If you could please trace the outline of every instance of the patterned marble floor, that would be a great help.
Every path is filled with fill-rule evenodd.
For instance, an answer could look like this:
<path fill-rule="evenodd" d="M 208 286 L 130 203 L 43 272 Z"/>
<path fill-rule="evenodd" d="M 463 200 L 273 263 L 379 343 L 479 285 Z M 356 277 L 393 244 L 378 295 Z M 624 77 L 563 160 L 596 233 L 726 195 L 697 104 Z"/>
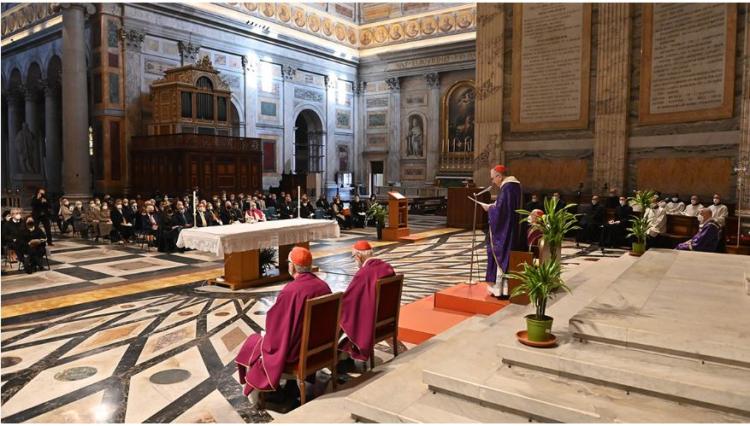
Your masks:
<path fill-rule="evenodd" d="M 2 365 L 2 422 L 121 422 L 232 423 L 269 421 L 276 415 L 273 411 L 259 413 L 252 411 L 237 380 L 233 359 L 247 335 L 264 328 L 266 311 L 274 302 L 281 285 L 234 292 L 200 282 L 45 312 L 41 312 L 3 320 L 1 333 Z M 469 278 L 472 236 L 470 232 L 458 232 L 407 244 L 392 244 L 376 248 L 377 254 L 406 276 L 402 302 L 407 303 Z M 78 242 L 66 241 L 52 256 L 57 263 L 43 285 L 52 289 L 75 285 L 105 285 L 70 271 L 86 270 L 129 281 L 132 275 L 194 270 L 198 265 L 209 263 L 216 265 L 216 259 L 200 259 L 201 254 L 191 253 L 170 256 L 137 254 L 115 247 L 74 246 Z M 347 251 L 353 240 L 372 236 L 373 231 L 369 229 L 342 233 L 342 238 L 313 245 L 313 252 L 334 253 L 316 260 L 322 278 L 336 291 L 344 290 L 356 269 Z M 602 253 L 576 249 L 567 242 L 563 249 L 564 262 L 569 269 L 599 258 Z M 34 292 L 33 283 L 6 285 L 9 280 L 3 277 L 2 296 Z M 425 225 L 421 230 L 444 226 L 444 218 L 412 218 Z M 483 233 L 476 240 L 479 270 L 484 268 L 485 256 Z M 379 344 L 376 356 L 380 362 L 390 359 L 389 347 Z M 153 269 L 140 263 L 131 269 L 116 267 L 130 262 L 153 262 Z M 92 257 L 87 254 L 92 250 L 108 250 Z M 622 251 L 607 251 L 607 256 L 620 256 Z"/>

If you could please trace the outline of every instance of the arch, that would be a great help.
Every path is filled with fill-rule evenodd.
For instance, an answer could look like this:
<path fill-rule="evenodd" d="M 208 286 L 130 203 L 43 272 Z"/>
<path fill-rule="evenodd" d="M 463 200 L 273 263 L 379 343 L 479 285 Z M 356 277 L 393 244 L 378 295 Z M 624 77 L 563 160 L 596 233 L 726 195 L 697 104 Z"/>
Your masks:
<path fill-rule="evenodd" d="M 426 116 L 422 111 L 416 110 L 411 110 L 404 115 L 402 120 L 403 138 L 402 136 L 401 148 L 402 156 L 417 159 L 425 158 L 427 149 L 427 144 L 429 143 L 428 134 L 428 120 Z M 416 150 L 414 145 L 411 150 L 408 144 L 411 140 L 410 135 L 412 128 L 412 122 L 414 117 L 418 118 L 422 123 L 417 123 L 421 128 L 421 142 L 415 140 Z M 419 152 L 418 155 L 414 154 L 415 150 Z"/>
<path fill-rule="evenodd" d="M 196 87 L 200 88 L 201 89 L 209 90 L 213 91 L 214 85 L 210 78 L 206 76 L 200 76 L 196 81 Z"/>
<path fill-rule="evenodd" d="M 23 83 L 22 75 L 20 70 L 16 67 L 15 67 L 11 70 L 10 74 L 10 78 L 8 80 L 8 88 L 10 89 L 15 88 L 19 88 Z"/>
<path fill-rule="evenodd" d="M 27 70 L 26 79 L 26 85 L 27 89 L 32 90 L 38 90 L 41 86 L 42 72 L 41 68 L 37 62 L 32 62 L 29 66 Z"/>
<path fill-rule="evenodd" d="M 61 59 L 58 55 L 54 54 L 50 57 L 47 63 L 46 74 L 48 80 L 58 81 L 61 77 L 62 67 L 62 63 Z"/>
<path fill-rule="evenodd" d="M 323 121 L 318 113 L 312 109 L 307 108 L 299 111 L 295 116 L 294 159 L 294 169 L 296 173 L 313 173 L 322 172 L 324 166 L 323 162 L 325 150 L 325 133 L 323 125 Z"/>

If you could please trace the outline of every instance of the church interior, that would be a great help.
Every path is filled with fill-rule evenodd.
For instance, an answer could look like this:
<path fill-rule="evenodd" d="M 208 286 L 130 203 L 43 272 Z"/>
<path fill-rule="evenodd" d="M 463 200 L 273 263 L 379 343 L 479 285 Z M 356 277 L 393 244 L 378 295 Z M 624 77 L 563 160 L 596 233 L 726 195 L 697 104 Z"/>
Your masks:
<path fill-rule="evenodd" d="M 750 423 L 750 6 L 746 3 L 613 3 L 321 2 L 3 3 L 2 8 L 1 68 L 2 274 L 0 281 L 0 421 L 7 423 L 477 423 Z"/>

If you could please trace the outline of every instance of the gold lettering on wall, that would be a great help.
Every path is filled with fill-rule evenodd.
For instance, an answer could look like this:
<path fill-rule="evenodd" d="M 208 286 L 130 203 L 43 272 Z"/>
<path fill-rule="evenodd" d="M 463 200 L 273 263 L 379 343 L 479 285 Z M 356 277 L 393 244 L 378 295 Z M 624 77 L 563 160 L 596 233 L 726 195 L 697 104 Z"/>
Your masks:
<path fill-rule="evenodd" d="M 579 4 L 514 4 L 512 115 L 511 131 L 530 131 L 586 128 L 588 124 L 589 76 L 591 49 L 591 5 Z"/>
<path fill-rule="evenodd" d="M 641 77 L 639 115 L 640 123 L 670 123 L 729 118 L 733 115 L 733 96 L 737 10 L 735 4 L 689 4 L 663 3 L 643 6 L 643 45 L 641 51 Z"/>

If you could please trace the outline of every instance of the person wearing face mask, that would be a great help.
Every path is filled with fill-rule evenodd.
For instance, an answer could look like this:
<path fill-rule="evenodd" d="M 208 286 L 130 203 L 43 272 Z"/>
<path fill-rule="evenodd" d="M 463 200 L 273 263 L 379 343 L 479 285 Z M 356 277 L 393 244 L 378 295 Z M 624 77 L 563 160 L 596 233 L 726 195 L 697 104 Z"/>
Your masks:
<path fill-rule="evenodd" d="M 659 196 L 655 195 L 650 206 L 646 210 L 643 217 L 648 221 L 649 227 L 647 234 L 647 244 L 651 247 L 660 247 L 663 245 L 660 236 L 666 232 L 666 209 L 665 211 L 666 202 L 662 200 L 659 200 Z"/>
<path fill-rule="evenodd" d="M 39 188 L 36 195 L 31 201 L 32 213 L 35 223 L 36 223 L 44 227 L 48 245 L 54 246 L 52 239 L 51 226 L 51 207 L 46 197 L 46 190 L 43 188 Z"/>
<path fill-rule="evenodd" d="M 308 249 L 301 247 L 294 247 L 290 252 L 288 258 L 288 270 L 293 279 L 280 291 L 274 305 L 267 311 L 265 332 L 251 334 L 244 342 L 235 360 L 240 378 L 240 383 L 244 386 L 243 393 L 248 396 L 252 405 L 258 405 L 260 392 L 270 391 L 278 389 L 280 380 L 286 365 L 297 362 L 302 337 L 305 302 L 310 299 L 331 294 L 329 286 L 312 272 L 312 255 Z M 305 389 L 304 384 L 300 384 L 301 393 Z"/>
<path fill-rule="evenodd" d="M 605 209 L 599 202 L 599 196 L 593 195 L 590 206 L 585 206 L 583 210 L 583 215 L 579 220 L 579 226 L 582 228 L 578 230 L 576 237 L 576 247 L 579 247 L 579 242 L 599 242 L 601 235 L 601 229 L 604 223 L 605 215 Z"/>
<path fill-rule="evenodd" d="M 25 228 L 19 238 L 19 242 L 18 246 L 20 251 L 19 260 L 23 258 L 24 269 L 27 274 L 31 274 L 34 270 L 43 268 L 42 261 L 46 249 L 45 245 L 46 235 L 36 224 L 33 217 L 28 217 L 25 222 Z"/>
<path fill-rule="evenodd" d="M 196 216 L 196 227 L 205 227 L 210 226 L 210 215 L 207 214 L 205 205 L 202 201 L 197 207 Z"/>
<path fill-rule="evenodd" d="M 80 201 L 76 201 L 73 208 L 71 212 L 71 219 L 72 227 L 74 232 L 78 232 L 83 235 L 85 231 L 85 215 L 83 211 L 83 203 Z"/>
<path fill-rule="evenodd" d="M 187 212 L 185 205 L 179 200 L 176 204 L 176 210 L 175 216 L 177 224 L 180 226 L 180 230 L 185 228 L 189 228 L 193 227 L 193 218 L 192 214 Z"/>
<path fill-rule="evenodd" d="M 608 209 L 616 209 L 619 205 L 618 189 L 616 188 L 610 188 L 608 197 L 606 199 L 605 204 L 605 208 Z"/>
<path fill-rule="evenodd" d="M 154 243 L 158 234 L 159 226 L 159 217 L 156 215 L 154 205 L 149 202 L 145 203 L 141 216 L 140 223 L 140 230 L 145 236 L 146 241 L 149 246 Z"/>
<path fill-rule="evenodd" d="M 58 211 L 57 220 L 57 224 L 62 234 L 67 233 L 68 226 L 72 225 L 72 209 L 69 202 L 66 198 L 60 198 L 60 206 Z"/>
<path fill-rule="evenodd" d="M 604 226 L 600 243 L 600 247 L 617 247 L 625 244 L 626 229 L 630 226 L 631 217 L 633 214 L 633 210 L 626 197 L 621 196 L 618 201 L 618 205 L 615 211 L 614 219 L 609 220 Z"/>
<path fill-rule="evenodd" d="M 216 209 L 212 203 L 207 203 L 206 209 L 209 219 L 209 226 L 220 226 L 224 224 L 219 215 Z"/>
<path fill-rule="evenodd" d="M 717 221 L 712 216 L 712 211 L 709 207 L 701 209 L 698 217 L 701 223 L 699 231 L 688 241 L 678 244 L 676 250 L 683 250 L 709 252 L 716 252 L 720 242 L 721 228 Z"/>
<path fill-rule="evenodd" d="M 99 234 L 99 207 L 95 201 L 91 201 L 85 213 L 85 221 L 87 225 L 87 229 L 84 236 L 86 239 L 90 235 L 94 237 L 98 242 Z"/>
<path fill-rule="evenodd" d="M 354 359 L 361 361 L 368 361 L 374 346 L 373 324 L 377 302 L 377 289 L 376 282 L 381 279 L 395 275 L 393 267 L 384 261 L 373 256 L 373 247 L 366 241 L 360 240 L 355 243 L 352 248 L 352 257 L 359 268 L 346 289 L 342 298 L 341 316 L 340 323 L 343 333 L 340 340 L 339 349 Z"/>
<path fill-rule="evenodd" d="M 688 204 L 682 212 L 683 215 L 697 217 L 700 211 L 704 207 L 699 201 L 699 197 L 696 195 L 692 195 L 690 200 L 690 204 Z"/>
<path fill-rule="evenodd" d="M 727 206 L 721 203 L 721 198 L 719 194 L 713 194 L 713 204 L 708 208 L 711 210 L 713 219 L 718 223 L 721 228 L 724 228 L 726 219 L 728 215 L 728 210 Z"/>
<path fill-rule="evenodd" d="M 248 209 L 245 213 L 245 223 L 249 223 L 264 222 L 266 221 L 266 217 L 263 211 L 257 208 L 256 202 L 251 201 Z"/>
<path fill-rule="evenodd" d="M 134 235 L 134 230 L 133 223 L 128 220 L 125 215 L 125 210 L 123 206 L 123 201 L 119 199 L 115 200 L 115 207 L 111 212 L 111 218 L 113 226 L 116 232 L 112 232 L 110 238 L 113 242 L 118 240 L 118 237 L 122 239 L 124 243 L 130 242 Z"/>
<path fill-rule="evenodd" d="M 162 252 L 171 253 L 177 250 L 176 242 L 181 228 L 175 217 L 174 212 L 170 206 L 167 206 L 161 216 L 161 220 L 159 224 L 159 236 L 157 237 L 158 251 Z"/>
<path fill-rule="evenodd" d="M 543 204 L 539 199 L 539 198 L 538 194 L 532 192 L 530 202 L 526 203 L 525 210 L 531 212 L 535 210 L 544 210 L 544 206 Z"/>
<path fill-rule="evenodd" d="M 101 203 L 101 206 L 98 212 L 98 221 L 99 219 L 98 228 L 99 234 L 102 238 L 110 236 L 113 228 L 112 223 L 111 216 L 111 212 L 107 203 Z"/>
<path fill-rule="evenodd" d="M 7 256 L 9 262 L 14 262 L 18 257 L 19 248 L 18 245 L 18 241 L 21 234 L 23 232 L 24 224 L 21 219 L 22 217 L 20 209 L 14 208 L 3 213 L 2 232 L 2 245 L 8 249 Z"/>
<path fill-rule="evenodd" d="M 561 197 L 560 193 L 558 192 L 554 192 L 551 198 L 557 202 L 555 209 L 555 211 L 557 211 L 561 210 L 565 207 L 566 203 Z"/>
<path fill-rule="evenodd" d="M 685 205 L 679 198 L 678 194 L 674 194 L 668 201 L 665 206 L 666 214 L 675 215 L 681 215 L 685 209 Z"/>

